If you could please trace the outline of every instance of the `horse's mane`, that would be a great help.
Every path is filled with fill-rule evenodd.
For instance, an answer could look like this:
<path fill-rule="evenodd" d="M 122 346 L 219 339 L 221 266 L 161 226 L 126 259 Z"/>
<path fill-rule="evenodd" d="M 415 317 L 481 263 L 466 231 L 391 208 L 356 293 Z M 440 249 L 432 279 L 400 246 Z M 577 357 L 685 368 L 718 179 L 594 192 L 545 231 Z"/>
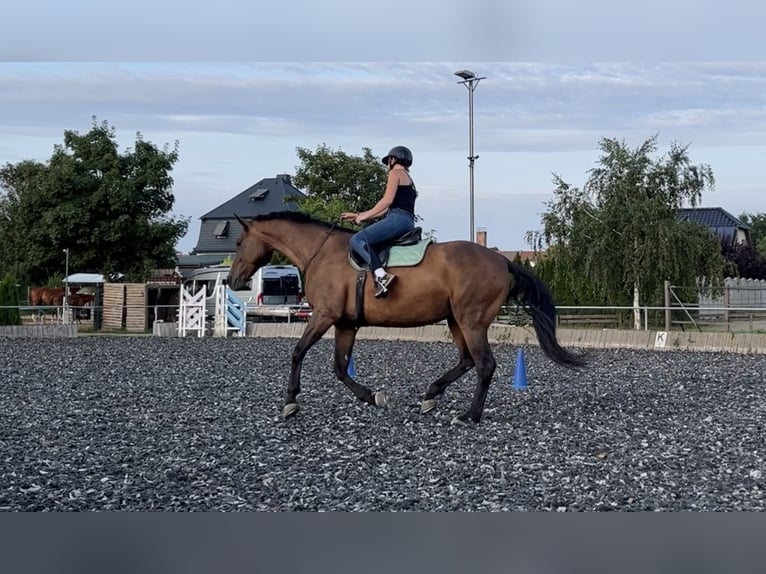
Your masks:
<path fill-rule="evenodd" d="M 333 229 L 353 233 L 353 231 L 342 226 L 342 224 L 334 224 L 318 219 L 299 211 L 289 211 L 279 211 L 258 215 L 252 218 L 253 221 L 259 221 L 282 220 L 298 223 L 319 225 L 328 229 Z"/>

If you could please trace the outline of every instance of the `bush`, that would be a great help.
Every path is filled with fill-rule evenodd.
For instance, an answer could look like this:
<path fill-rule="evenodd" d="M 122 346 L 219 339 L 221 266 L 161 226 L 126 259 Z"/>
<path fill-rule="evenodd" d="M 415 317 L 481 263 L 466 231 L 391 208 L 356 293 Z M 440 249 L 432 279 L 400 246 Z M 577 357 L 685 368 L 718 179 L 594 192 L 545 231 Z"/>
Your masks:
<path fill-rule="evenodd" d="M 0 325 L 21 325 L 22 323 L 18 307 L 19 303 L 15 277 L 9 274 L 0 282 Z"/>

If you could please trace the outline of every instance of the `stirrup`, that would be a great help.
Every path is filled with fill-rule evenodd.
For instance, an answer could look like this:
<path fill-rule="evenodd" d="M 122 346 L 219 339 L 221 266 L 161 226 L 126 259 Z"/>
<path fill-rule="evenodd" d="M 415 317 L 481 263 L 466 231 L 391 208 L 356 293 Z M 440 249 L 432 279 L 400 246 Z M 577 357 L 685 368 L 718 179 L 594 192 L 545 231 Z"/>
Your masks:
<path fill-rule="evenodd" d="M 387 288 L 376 281 L 376 288 L 375 295 L 374 293 L 375 298 L 383 298 L 387 296 L 388 294 L 388 290 Z"/>
<path fill-rule="evenodd" d="M 378 298 L 383 297 L 387 295 L 390 287 L 396 278 L 396 276 L 387 272 L 383 278 L 375 278 L 375 282 L 376 288 L 375 297 Z"/>

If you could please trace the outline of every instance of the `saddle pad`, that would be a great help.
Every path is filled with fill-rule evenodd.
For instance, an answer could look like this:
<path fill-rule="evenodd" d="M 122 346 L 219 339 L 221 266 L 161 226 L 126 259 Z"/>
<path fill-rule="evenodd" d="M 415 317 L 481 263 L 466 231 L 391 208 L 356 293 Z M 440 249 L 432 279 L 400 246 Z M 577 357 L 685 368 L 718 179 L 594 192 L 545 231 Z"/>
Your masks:
<path fill-rule="evenodd" d="M 391 246 L 387 260 L 387 267 L 398 267 L 415 266 L 421 262 L 425 254 L 426 249 L 432 241 L 431 239 L 424 239 L 413 245 L 401 246 L 399 245 Z"/>
<path fill-rule="evenodd" d="M 383 263 L 387 267 L 413 267 L 421 262 L 426 253 L 426 249 L 429 244 L 433 243 L 433 239 L 423 239 L 412 245 L 393 245 L 388 248 L 388 256 Z M 348 259 L 352 267 L 358 271 L 362 269 L 350 255 Z"/>

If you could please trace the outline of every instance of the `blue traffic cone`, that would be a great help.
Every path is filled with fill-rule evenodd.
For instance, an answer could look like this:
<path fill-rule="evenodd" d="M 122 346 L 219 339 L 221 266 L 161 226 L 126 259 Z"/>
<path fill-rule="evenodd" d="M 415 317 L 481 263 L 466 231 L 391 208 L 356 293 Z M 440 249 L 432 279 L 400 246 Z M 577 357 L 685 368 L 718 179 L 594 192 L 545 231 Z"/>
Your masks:
<path fill-rule="evenodd" d="M 518 349 L 517 356 L 513 379 L 512 388 L 516 390 L 523 390 L 528 388 L 524 353 L 523 349 Z"/>
<path fill-rule="evenodd" d="M 353 356 L 349 356 L 349 362 L 348 366 L 347 373 L 351 378 L 356 378 L 356 371 Z"/>

